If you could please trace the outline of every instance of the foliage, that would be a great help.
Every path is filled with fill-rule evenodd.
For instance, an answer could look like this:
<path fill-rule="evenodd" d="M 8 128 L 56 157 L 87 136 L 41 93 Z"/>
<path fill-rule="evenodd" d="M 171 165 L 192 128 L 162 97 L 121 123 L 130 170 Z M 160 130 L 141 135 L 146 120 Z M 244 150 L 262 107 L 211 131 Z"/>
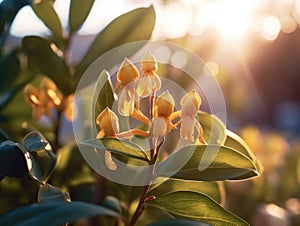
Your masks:
<path fill-rule="evenodd" d="M 155 72 L 157 65 L 155 59 L 143 59 L 142 63 L 144 76 L 148 75 L 154 84 L 149 97 L 150 107 L 150 115 L 148 119 L 136 105 L 133 109 L 120 108 L 124 111 L 130 110 L 129 116 L 147 125 L 144 130 L 135 128 L 129 131 L 111 131 L 109 123 L 117 123 L 116 118 L 102 123 L 103 117 L 118 117 L 110 110 L 117 94 L 110 81 L 108 71 L 103 71 L 99 76 L 97 84 L 105 84 L 99 92 L 95 108 L 96 122 L 100 127 L 98 137 L 82 141 L 78 148 L 73 139 L 65 143 L 61 138 L 63 123 L 71 121 L 74 116 L 73 101 L 75 91 L 84 72 L 93 61 L 108 50 L 123 44 L 135 41 L 150 39 L 155 22 L 155 13 L 153 7 L 139 8 L 124 14 L 114 20 L 99 33 L 80 62 L 70 63 L 68 57 L 71 42 L 88 16 L 94 1 L 71 0 L 68 32 L 64 31 L 51 1 L 45 0 L 30 4 L 33 10 L 52 33 L 49 37 L 29 36 L 23 37 L 21 48 L 0 52 L 0 68 L 3 79 L 0 86 L 0 123 L 5 132 L 1 130 L 0 142 L 1 210 L 0 225 L 20 224 L 25 225 L 47 224 L 51 220 L 52 225 L 59 225 L 97 216 L 92 222 L 109 225 L 148 225 L 247 225 L 246 222 L 224 208 L 223 203 L 222 183 L 216 181 L 249 179 L 260 174 L 262 167 L 242 138 L 228 130 L 219 118 L 206 112 L 199 111 L 200 104 L 194 107 L 195 113 L 193 117 L 198 133 L 194 143 L 182 135 L 188 144 L 164 158 L 160 149 L 163 145 L 165 137 L 188 117 L 184 112 L 173 112 L 172 97 L 167 91 L 155 99 L 155 92 L 160 89 L 159 77 Z M 92 148 L 96 153 L 105 157 L 96 160 L 110 172 L 118 170 L 114 158 L 130 166 L 149 165 L 144 186 L 136 186 L 121 185 L 111 182 L 100 175 L 96 175 L 80 154 L 79 148 L 85 149 Z M 19 4 L 12 4 L 4 0 L 0 6 L 1 44 L 2 48 L 13 19 L 21 7 L 32 2 L 26 1 L 11 1 Z M 179 160 L 184 159 L 186 155 L 190 157 L 176 173 L 172 174 Z M 134 143 L 134 138 L 151 144 L 147 150 Z M 183 102 L 190 98 L 197 99 L 199 95 L 192 90 Z M 124 91 L 126 85 L 122 79 L 122 65 L 118 79 Z M 167 129 L 163 133 L 158 128 L 167 121 Z M 127 53 L 129 57 L 138 50 L 139 46 Z M 34 196 L 38 190 L 38 203 L 34 203 Z M 160 215 L 148 214 L 160 209 Z M 32 107 L 32 117 L 26 104 Z M 172 119 L 180 118 L 174 126 Z M 126 67 L 136 67 L 128 62 Z M 146 69 L 150 65 L 155 63 L 155 67 Z M 115 59 L 117 64 L 121 59 Z"/>

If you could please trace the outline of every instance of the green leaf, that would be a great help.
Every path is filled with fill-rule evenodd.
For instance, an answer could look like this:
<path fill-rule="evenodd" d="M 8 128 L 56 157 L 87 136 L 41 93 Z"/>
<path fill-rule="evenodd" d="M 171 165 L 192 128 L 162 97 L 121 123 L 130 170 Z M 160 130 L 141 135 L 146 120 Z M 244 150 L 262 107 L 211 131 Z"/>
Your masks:
<path fill-rule="evenodd" d="M 120 202 L 118 199 L 112 196 L 107 196 L 104 201 L 103 203 L 103 207 L 104 206 L 118 213 L 121 213 L 122 210 Z"/>
<path fill-rule="evenodd" d="M 0 68 L 1 78 L 0 89 L 0 93 L 6 90 L 11 87 L 20 72 L 20 62 L 18 56 L 20 50 L 18 49 L 13 49 L 15 50 L 11 51 L 5 55 L 0 58 Z"/>
<path fill-rule="evenodd" d="M 83 3 L 82 0 L 71 0 L 69 14 L 69 24 L 71 32 L 72 33 L 80 28 L 81 26 L 88 16 L 91 9 L 94 3 L 94 0 L 85 0 Z"/>
<path fill-rule="evenodd" d="M 102 138 L 100 139 L 92 139 L 86 140 L 81 142 L 80 145 L 93 147 L 99 150 L 103 151 L 108 150 L 112 152 L 113 153 L 138 159 L 145 161 L 149 161 L 147 154 L 137 145 L 128 141 L 122 139 L 110 138 Z"/>
<path fill-rule="evenodd" d="M 229 130 L 226 130 L 226 134 L 227 136 L 226 141 L 224 145 L 234 149 L 239 152 L 243 154 L 253 161 L 255 164 L 257 170 L 260 174 L 263 170 L 263 166 L 261 164 L 254 155 L 249 147 L 241 137 Z"/>
<path fill-rule="evenodd" d="M 61 22 L 56 12 L 53 7 L 53 3 L 49 2 L 51 1 L 42 0 L 42 1 L 32 5 L 32 8 L 35 13 L 39 19 L 41 19 L 47 28 L 53 33 L 55 37 L 59 38 L 61 41 L 63 38 L 62 31 L 63 31 Z"/>
<path fill-rule="evenodd" d="M 49 225 L 49 223 L 52 225 L 61 225 L 67 222 L 71 223 L 81 219 L 92 217 L 99 215 L 103 215 L 115 217 L 120 217 L 119 214 L 107 208 L 88 203 L 74 201 L 76 202 L 55 202 L 46 204 L 36 204 L 24 207 L 19 208 L 5 215 L 0 218 L 0 225 L 21 225 L 25 226 L 40 225 Z"/>
<path fill-rule="evenodd" d="M 225 130 L 226 132 L 226 127 L 225 125 L 217 116 L 200 111 L 198 114 L 199 120 L 200 123 L 203 129 L 204 137 L 205 141 L 210 144 L 214 144 L 223 145 L 226 139 L 226 135 Z"/>
<path fill-rule="evenodd" d="M 174 179 L 171 178 L 164 181 L 160 183 L 154 184 L 151 188 L 149 192 L 149 195 L 153 195 L 157 197 L 171 192 L 180 191 L 194 191 L 202 193 L 207 195 L 215 200 L 216 202 L 221 203 L 222 201 L 219 185 L 217 182 L 210 182 L 194 181 L 190 181 Z"/>
<path fill-rule="evenodd" d="M 174 153 L 166 160 L 158 165 L 156 171 L 156 175 L 162 177 L 170 177 L 179 179 L 190 180 L 208 181 L 229 180 L 233 180 L 250 178 L 258 175 L 254 163 L 246 156 L 228 147 L 215 145 L 190 145 L 192 146 L 187 146 Z"/>
<path fill-rule="evenodd" d="M 237 226 L 248 225 L 247 223 L 238 217 L 223 208 L 218 204 L 207 196 L 198 192 L 182 191 L 177 192 L 173 192 L 159 197 L 155 200 L 148 202 L 147 205 L 156 207 L 167 211 L 178 216 L 189 219 L 196 220 L 211 224 L 215 226 L 223 226 L 227 225 L 230 226 L 235 225 Z"/>
<path fill-rule="evenodd" d="M 154 27 L 155 21 L 155 14 L 153 6 L 146 8 L 138 8 L 122 15 L 116 18 L 101 31 L 90 46 L 82 60 L 76 68 L 76 75 L 74 76 L 80 77 L 90 64 L 96 60 L 100 56 L 106 52 L 114 48 L 127 43 L 144 40 L 148 40 L 151 36 Z M 137 45 L 136 48 L 131 49 L 126 52 L 127 56 L 129 56 L 137 51 L 141 46 Z M 120 59 L 117 55 L 115 59 L 110 59 L 116 62 L 120 62 L 124 59 Z"/>
<path fill-rule="evenodd" d="M 103 71 L 102 71 L 97 80 L 95 89 L 95 93 L 98 93 L 98 97 L 96 98 L 96 102 L 94 103 L 95 107 L 92 109 L 95 109 L 95 116 L 94 121 L 96 121 L 96 119 L 101 112 L 107 107 L 109 107 L 111 109 L 114 102 L 116 98 L 116 95 L 113 89 L 112 84 L 110 78 L 109 72 L 105 70 Z"/>
<path fill-rule="evenodd" d="M 48 142 L 43 136 L 42 134 L 37 131 L 32 131 L 24 137 L 22 144 L 26 151 L 23 148 L 23 152 L 26 158 L 28 167 L 32 166 L 31 170 L 29 167 L 29 169 L 33 177 L 39 181 L 45 182 L 48 179 L 52 172 L 55 166 L 57 160 L 56 156 L 52 151 L 52 149 Z"/>
<path fill-rule="evenodd" d="M 209 226 L 209 224 L 197 221 L 190 220 L 178 219 L 167 219 L 165 220 L 159 221 L 149 224 L 146 225 L 149 226 L 167 226 L 165 225 L 172 226 Z"/>
<path fill-rule="evenodd" d="M 71 83 L 69 69 L 66 63 L 63 58 L 53 51 L 51 47 L 49 42 L 42 38 L 37 36 L 27 36 L 22 39 L 22 45 L 25 52 L 35 63 L 42 73 L 47 75 L 55 82 L 58 87 L 63 93 L 67 95 L 71 93 L 73 88 Z"/>
<path fill-rule="evenodd" d="M 38 193 L 38 203 L 43 203 L 43 204 L 47 203 L 47 204 L 55 202 L 69 202 L 70 200 L 70 196 L 68 192 L 64 192 L 60 189 L 49 184 L 43 184 L 45 185 L 41 185 L 41 186 Z"/>
<path fill-rule="evenodd" d="M 5 141 L 0 144 L 0 175 L 3 176 L 16 177 L 29 179 L 30 178 L 28 170 L 24 156 L 21 150 L 17 147 L 15 143 L 11 141 Z"/>
<path fill-rule="evenodd" d="M 35 152 L 45 148 L 48 144 L 48 142 L 41 133 L 40 133 L 36 131 L 31 131 L 33 132 L 28 133 L 23 139 L 22 143 L 26 150 L 27 150 L 30 152 Z"/>

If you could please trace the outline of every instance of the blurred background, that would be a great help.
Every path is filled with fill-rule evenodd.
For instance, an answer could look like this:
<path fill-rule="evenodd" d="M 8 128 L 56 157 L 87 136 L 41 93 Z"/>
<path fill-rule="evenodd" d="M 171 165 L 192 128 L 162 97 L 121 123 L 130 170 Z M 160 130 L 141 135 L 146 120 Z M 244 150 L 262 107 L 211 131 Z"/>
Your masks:
<path fill-rule="evenodd" d="M 146 0 L 116 0 L 112 1 L 96 0 L 91 12 L 86 21 L 72 42 L 72 50 L 69 58 L 70 62 L 76 62 L 82 57 L 97 33 L 116 17 L 135 8 L 153 4 L 157 17 L 154 31 L 152 35 L 152 40 L 164 40 L 176 43 L 192 51 L 201 57 L 220 84 L 226 101 L 227 113 L 227 127 L 241 135 L 261 161 L 265 170 L 262 176 L 253 180 L 241 182 L 225 182 L 225 188 L 227 192 L 227 207 L 240 216 L 255 225 L 299 225 L 300 203 L 300 72 L 300 0 L 158 0 L 154 1 Z M 12 24 L 9 36 L 5 39 L 4 52 L 20 45 L 22 37 L 29 35 L 41 35 L 47 36 L 50 32 L 33 12 L 30 6 L 25 6 L 19 11 Z M 63 28 L 67 29 L 69 0 L 56 0 L 54 6 L 62 22 Z M 177 56 L 171 55 L 168 49 L 164 49 L 166 57 L 175 61 Z"/>

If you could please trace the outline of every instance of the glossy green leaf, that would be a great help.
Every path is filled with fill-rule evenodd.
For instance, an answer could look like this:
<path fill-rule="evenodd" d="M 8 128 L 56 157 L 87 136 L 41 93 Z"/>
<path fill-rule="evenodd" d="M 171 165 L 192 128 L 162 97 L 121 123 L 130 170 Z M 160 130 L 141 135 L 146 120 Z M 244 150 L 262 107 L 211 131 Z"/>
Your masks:
<path fill-rule="evenodd" d="M 27 166 L 26 161 L 22 152 L 16 145 L 14 142 L 10 141 L 5 141 L 0 144 L 0 175 L 3 176 L 16 177 L 29 179 L 30 178 Z"/>
<path fill-rule="evenodd" d="M 24 139 L 26 148 L 21 144 L 10 141 L 6 141 L 1 143 L 0 150 L 0 175 L 7 176 L 25 178 L 29 179 L 31 175 L 31 177 L 41 183 L 43 183 L 47 180 L 51 173 L 55 165 L 56 161 L 56 157 L 51 149 L 46 149 L 45 144 L 46 141 L 40 133 L 33 131 L 27 135 Z M 38 144 L 38 141 L 33 138 L 39 137 L 41 144 Z M 34 140 L 34 144 L 30 143 Z M 42 149 L 38 149 L 38 147 Z M 26 149 L 29 148 L 30 150 Z"/>
<path fill-rule="evenodd" d="M 52 3 L 49 1 L 42 0 L 42 1 L 32 5 L 32 8 L 35 13 L 39 19 L 41 19 L 45 25 L 54 35 L 56 37 L 60 39 L 63 39 L 62 33 L 63 33 L 62 25 L 60 20 L 56 12 L 53 7 L 53 3 Z"/>
<path fill-rule="evenodd" d="M 118 213 L 121 213 L 122 210 L 120 202 L 118 199 L 112 196 L 107 196 L 104 201 L 103 204 L 103 206 L 108 208 Z"/>
<path fill-rule="evenodd" d="M 155 14 L 153 6 L 146 8 L 139 8 L 131 11 L 120 16 L 115 19 L 102 30 L 92 43 L 84 56 L 82 60 L 76 68 L 76 77 L 80 77 L 87 68 L 93 61 L 106 52 L 114 48 L 127 43 L 144 40 L 148 40 L 151 36 L 154 27 L 155 21 Z M 136 45 L 137 48 L 131 49 L 126 51 L 127 56 L 129 56 L 138 50 L 142 46 Z M 121 62 L 120 56 L 116 56 L 115 59 L 110 59 L 116 62 Z"/>
<path fill-rule="evenodd" d="M 156 175 L 163 177 L 170 177 L 179 179 L 190 180 L 208 181 L 229 180 L 233 180 L 250 178 L 258 175 L 255 165 L 249 158 L 233 149 L 224 146 L 212 145 L 190 145 L 192 146 L 187 146 L 172 154 L 168 159 L 161 163 L 159 165 L 156 170 Z"/>
<path fill-rule="evenodd" d="M 32 131 L 24 137 L 22 143 L 26 150 L 27 150 L 30 152 L 35 152 L 45 148 L 48 144 L 48 142 L 41 133 L 40 133 L 36 131 Z"/>
<path fill-rule="evenodd" d="M 221 203 L 222 201 L 219 185 L 217 182 L 210 182 L 194 181 L 190 181 L 174 179 L 170 178 L 160 183 L 154 184 L 151 188 L 149 192 L 149 195 L 153 195 L 157 197 L 161 196 L 168 193 L 178 191 L 194 191 L 202 193 L 207 195 L 216 201 L 216 202 Z"/>
<path fill-rule="evenodd" d="M 115 217 L 120 217 L 119 214 L 107 208 L 88 203 L 74 201 L 76 202 L 55 202 L 46 204 L 36 204 L 24 207 L 19 208 L 5 215 L 0 218 L 0 225 L 21 225 L 25 226 L 40 225 L 49 225 L 49 223 L 52 225 L 61 225 L 67 222 L 71 223 L 81 219 L 92 217 L 99 215 L 103 215 Z"/>
<path fill-rule="evenodd" d="M 60 189 L 49 184 L 43 184 L 45 185 L 41 185 L 38 194 L 38 203 L 43 203 L 43 204 L 47 203 L 47 204 L 55 202 L 69 202 L 70 200 L 70 196 L 68 192 L 64 192 Z"/>
<path fill-rule="evenodd" d="M 214 144 L 223 145 L 226 139 L 226 135 L 225 130 L 226 132 L 226 127 L 225 125 L 217 116 L 200 111 L 198 114 L 199 120 L 200 123 L 203 129 L 204 137 L 205 141 L 210 144 Z"/>
<path fill-rule="evenodd" d="M 226 134 L 227 136 L 226 141 L 224 145 L 234 149 L 239 152 L 243 154 L 253 161 L 255 164 L 257 170 L 260 174 L 263 170 L 263 168 L 261 164 L 254 155 L 249 147 L 241 137 L 229 130 L 226 130 Z"/>
<path fill-rule="evenodd" d="M 122 139 L 110 138 L 103 138 L 99 139 L 92 139 L 86 140 L 81 142 L 80 145 L 93 147 L 99 150 L 103 151 L 108 150 L 112 152 L 113 153 L 138 159 L 146 161 L 149 161 L 148 157 L 144 150 L 137 145 L 128 141 Z"/>
<path fill-rule="evenodd" d="M 0 89 L 0 93 L 6 90 L 11 87 L 15 80 L 19 74 L 20 70 L 20 62 L 18 57 L 19 51 L 19 49 L 14 49 L 16 50 L 11 51 L 5 55 L 3 55 L 0 59 L 0 68 L 1 78 Z"/>
<path fill-rule="evenodd" d="M 94 0 L 85 0 L 83 4 L 82 0 L 71 0 L 69 14 L 69 25 L 72 33 L 80 28 L 81 26 L 88 16 L 91 9 L 94 3 Z"/>
<path fill-rule="evenodd" d="M 109 72 L 105 70 L 101 72 L 97 80 L 95 89 L 95 93 L 99 94 L 98 95 L 97 99 L 96 97 L 96 102 L 94 103 L 95 107 L 92 109 L 95 109 L 95 121 L 99 114 L 107 107 L 112 108 L 112 106 L 114 102 L 116 99 L 116 95 L 113 89 L 112 84 L 110 78 Z"/>
<path fill-rule="evenodd" d="M 62 57 L 61 57 L 54 51 L 52 49 L 49 42 L 42 38 L 37 36 L 27 36 L 22 39 L 22 45 L 25 52 L 35 63 L 41 72 L 49 76 L 56 84 L 61 91 L 65 94 L 69 94 L 74 90 L 70 81 L 70 76 L 69 69 L 66 63 Z"/>
<path fill-rule="evenodd" d="M 182 191 L 174 192 L 159 197 L 155 200 L 148 202 L 147 205 L 153 206 L 167 211 L 178 216 L 189 219 L 197 220 L 217 226 L 223 226 L 227 225 L 230 226 L 234 225 L 239 226 L 248 225 L 247 223 L 238 217 L 223 208 L 218 204 L 207 196 L 198 192 Z"/>
<path fill-rule="evenodd" d="M 28 167 L 32 166 L 31 167 L 30 171 L 33 177 L 38 180 L 44 182 L 48 179 L 52 172 L 55 166 L 57 160 L 56 156 L 52 151 L 52 149 L 48 142 L 43 136 L 42 134 L 37 131 L 32 131 L 24 137 L 22 144 L 22 145 L 28 152 L 23 151 L 24 154 L 26 158 Z"/>
<path fill-rule="evenodd" d="M 209 226 L 209 224 L 197 221 L 192 220 L 176 219 L 168 219 L 159 221 L 149 224 L 146 225 L 148 226 L 167 226 L 165 225 L 172 226 Z"/>

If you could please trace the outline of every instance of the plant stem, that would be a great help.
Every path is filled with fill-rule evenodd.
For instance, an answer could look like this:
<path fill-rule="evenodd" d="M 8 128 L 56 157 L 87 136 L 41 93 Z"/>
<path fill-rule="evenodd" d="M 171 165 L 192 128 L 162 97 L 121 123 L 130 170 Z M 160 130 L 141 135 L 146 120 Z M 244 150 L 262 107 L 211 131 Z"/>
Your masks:
<path fill-rule="evenodd" d="M 156 163 L 159 151 L 164 142 L 164 139 L 159 145 L 150 150 L 151 154 L 151 160 L 149 163 L 149 167 L 147 176 L 146 180 L 146 184 L 140 197 L 139 202 L 134 214 L 133 215 L 129 224 L 129 226 L 134 226 L 140 215 L 143 213 L 144 209 L 144 203 L 151 185 L 153 178 L 154 180 L 154 175 L 155 163 Z"/>

